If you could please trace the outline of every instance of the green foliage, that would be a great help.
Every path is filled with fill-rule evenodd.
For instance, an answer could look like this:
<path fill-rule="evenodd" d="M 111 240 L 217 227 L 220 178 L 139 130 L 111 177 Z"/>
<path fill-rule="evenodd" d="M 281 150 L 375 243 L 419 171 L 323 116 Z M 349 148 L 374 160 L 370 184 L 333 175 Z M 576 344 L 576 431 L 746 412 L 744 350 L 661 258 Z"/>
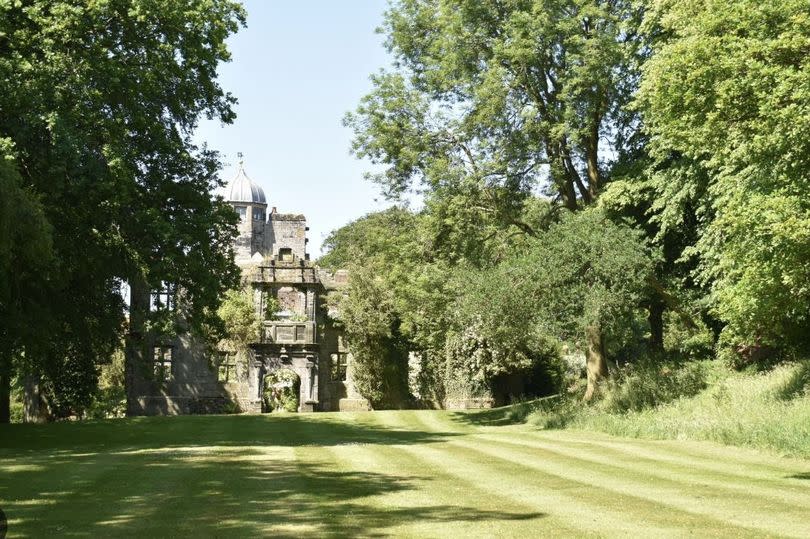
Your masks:
<path fill-rule="evenodd" d="M 279 301 L 277 297 L 270 295 L 269 294 L 265 301 L 264 320 L 268 320 L 272 321 L 277 319 L 277 313 L 281 310 L 281 306 Z"/>
<path fill-rule="evenodd" d="M 234 289 L 226 292 L 225 297 L 217 311 L 218 315 L 224 324 L 226 335 L 224 344 L 239 350 L 245 349 L 251 343 L 258 342 L 261 323 L 260 317 L 256 314 L 256 310 L 250 290 L 242 290 Z"/>
<path fill-rule="evenodd" d="M 580 0 L 551 0 L 498 4 L 464 0 L 450 2 L 403 0 L 392 3 L 381 30 L 388 36 L 387 47 L 396 59 L 395 70 L 373 76 L 374 91 L 362 99 L 356 113 L 347 115 L 345 122 L 355 130 L 354 152 L 384 166 L 384 171 L 371 176 L 392 196 L 403 193 L 417 180 L 431 192 L 467 192 L 468 206 L 500 214 L 506 223 L 520 213 L 520 204 L 540 182 L 571 209 L 576 208 L 578 196 L 588 203 L 598 196 L 611 153 L 633 130 L 632 115 L 621 107 L 628 99 L 637 75 L 638 44 L 630 24 L 636 16 L 632 2 L 597 3 Z"/>
<path fill-rule="evenodd" d="M 85 418 L 100 419 L 123 417 L 126 411 L 125 364 L 123 347 L 119 347 L 113 354 L 109 363 L 101 366 L 100 370 L 98 388 L 92 403 L 85 412 Z"/>
<path fill-rule="evenodd" d="M 684 324 L 682 318 L 673 312 L 669 312 L 665 318 L 665 332 L 664 349 L 669 355 L 686 360 L 700 360 L 711 359 L 715 354 L 714 339 L 711 330 L 703 323 L 699 321 L 694 323 L 691 327 Z"/>
<path fill-rule="evenodd" d="M 504 349 L 519 351 L 523 343 L 541 342 L 545 335 L 559 340 L 578 341 L 589 324 L 599 322 L 608 334 L 623 325 L 642 299 L 652 264 L 650 255 L 638 234 L 626 227 L 614 224 L 596 210 L 565 215 L 561 222 L 552 226 L 512 259 L 494 268 L 474 271 L 462 277 L 459 287 L 459 302 L 456 310 L 462 326 L 477 320 L 488 338 L 500 343 Z"/>
<path fill-rule="evenodd" d="M 278 411 L 294 412 L 298 411 L 300 388 L 300 378 L 292 371 L 285 369 L 280 369 L 267 375 L 265 379 L 265 385 L 263 396 L 266 410 L 271 412 Z"/>
<path fill-rule="evenodd" d="M 808 93 L 807 36 L 810 31 L 810 8 L 802 0 L 721 0 L 711 3 L 663 1 L 652 4 L 645 22 L 647 31 L 658 35 L 651 60 L 645 65 L 638 100 L 652 142 L 651 149 L 657 167 L 667 175 L 670 187 L 657 189 L 655 210 L 663 223 L 678 224 L 677 213 L 686 200 L 699 209 L 698 241 L 683 254 L 698 257 L 697 278 L 710 289 L 712 310 L 725 324 L 723 343 L 731 353 L 750 356 L 740 361 L 749 363 L 754 355 L 768 361 L 762 350 L 806 349 L 810 316 L 810 212 L 805 175 L 810 163 L 810 97 Z"/>
<path fill-rule="evenodd" d="M 52 270 L 53 256 L 53 243 L 51 225 L 47 220 L 41 203 L 33 193 L 25 188 L 18 170 L 18 162 L 10 139 L 0 138 L 0 402 L 0 423 L 10 421 L 9 408 L 12 377 L 23 367 L 18 364 L 24 348 L 37 346 L 42 338 L 39 331 L 48 303 L 48 295 L 42 284 Z"/>
<path fill-rule="evenodd" d="M 362 219 L 332 234 L 328 243 L 332 249 L 320 263 L 351 268 L 350 286 L 335 301 L 355 358 L 353 378 L 364 396 L 380 406 L 388 395 L 402 402 L 406 396 L 408 350 L 420 352 L 418 371 L 412 374 L 411 389 L 420 399 L 440 403 L 449 398 L 490 396 L 499 376 L 520 375 L 532 380 L 526 390 L 546 394 L 558 391 L 562 383 L 559 341 L 582 339 L 585 326 L 597 320 L 610 333 L 618 335 L 632 317 L 644 293 L 652 259 L 638 235 L 626 227 L 614 224 L 596 210 L 556 216 L 558 223 L 548 223 L 544 232 L 538 227 L 536 239 L 523 235 L 512 243 L 498 263 L 476 268 L 470 265 L 451 266 L 425 252 L 423 237 L 430 237 L 430 225 L 436 218 L 429 209 L 418 215 L 396 208 Z M 538 217 L 549 215 L 543 205 L 536 204 Z"/>
<path fill-rule="evenodd" d="M 375 407 L 401 407 L 408 399 L 408 354 L 399 329 L 400 322 L 394 304 L 394 291 L 377 275 L 368 270 L 358 268 L 351 274 L 351 284 L 347 294 L 340 303 L 340 315 L 352 352 L 352 378 L 357 389 Z"/>
<path fill-rule="evenodd" d="M 4 180 L 9 166 L 15 168 L 27 199 L 41 205 L 45 225 L 36 225 L 41 232 L 50 229 L 53 258 L 48 271 L 34 272 L 26 281 L 34 293 L 20 294 L 25 310 L 37 311 L 35 328 L 49 339 L 25 340 L 17 369 L 39 377 L 56 417 L 77 413 L 87 406 L 96 385 L 96 363 L 109 356 L 123 335 L 124 307 L 119 291 L 123 282 L 145 281 L 151 289 L 167 281 L 184 289 L 187 321 L 197 328 L 218 326 L 215 312 L 222 292 L 236 285 L 239 273 L 230 256 L 237 216 L 211 192 L 217 186 L 218 154 L 193 144 L 193 133 L 201 116 L 232 122 L 234 98 L 224 92 L 215 79 L 217 66 L 230 58 L 224 40 L 244 23 L 244 9 L 229 0 L 192 0 L 170 7 L 148 0 L 88 3 L 41 0 L 0 3 L 0 132 Z M 29 228 L 31 245 L 45 245 L 46 237 Z M 17 341 L 26 331 L 11 329 Z"/>
<path fill-rule="evenodd" d="M 401 407 L 410 400 L 408 385 L 408 350 L 425 350 L 441 340 L 443 322 L 445 315 L 444 278 L 437 266 L 428 262 L 421 232 L 423 217 L 401 207 L 393 207 L 382 212 L 370 214 L 332 233 L 325 243 L 329 250 L 318 263 L 334 269 L 345 268 L 350 270 L 350 284 L 342 293 L 334 294 L 331 299 L 338 312 L 352 351 L 352 378 L 359 392 L 376 407 Z"/>
<path fill-rule="evenodd" d="M 706 387 L 705 368 L 699 363 L 677 364 L 648 361 L 640 363 L 626 365 L 617 371 L 609 383 L 601 406 L 612 412 L 638 411 L 660 405 L 682 397 L 694 396 Z"/>
<path fill-rule="evenodd" d="M 810 395 L 810 360 L 806 359 L 797 363 L 781 385 L 777 387 L 775 393 L 777 397 L 782 400 L 789 400 Z"/>
<path fill-rule="evenodd" d="M 618 413 L 605 406 L 584 407 L 575 403 L 560 403 L 553 408 L 535 413 L 528 419 L 532 423 L 549 428 L 565 428 L 595 430 L 626 437 L 680 440 L 710 440 L 725 444 L 774 450 L 780 453 L 806 457 L 810 455 L 810 434 L 806 428 L 810 417 L 810 399 L 806 392 L 794 391 L 806 372 L 806 366 L 802 363 L 781 365 L 768 372 L 735 373 L 731 371 L 719 361 L 703 363 L 706 388 L 690 397 L 682 397 L 654 407 Z M 694 387 L 690 381 L 685 387 Z M 644 385 L 654 391 L 651 384 Z"/>

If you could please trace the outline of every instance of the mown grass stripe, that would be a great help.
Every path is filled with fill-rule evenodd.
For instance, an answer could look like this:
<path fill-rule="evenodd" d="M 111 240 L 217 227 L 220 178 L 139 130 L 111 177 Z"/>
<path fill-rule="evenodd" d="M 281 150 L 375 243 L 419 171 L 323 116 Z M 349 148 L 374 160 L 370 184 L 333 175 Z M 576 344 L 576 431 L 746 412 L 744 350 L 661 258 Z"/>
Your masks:
<path fill-rule="evenodd" d="M 469 426 L 451 419 L 446 411 L 424 410 L 419 410 L 414 412 L 415 419 L 428 428 L 440 432 L 444 432 L 457 434 L 462 433 L 467 433 L 475 431 L 475 427 Z"/>
<path fill-rule="evenodd" d="M 666 448 L 665 457 L 669 460 L 692 464 L 723 471 L 730 474 L 752 477 L 770 478 L 777 474 L 789 475 L 799 472 L 810 473 L 810 464 L 805 460 L 782 457 L 771 454 L 761 454 L 752 449 L 721 445 L 711 441 L 628 439 L 600 433 L 581 431 L 534 431 L 538 436 L 556 440 L 588 443 L 597 442 L 638 455 L 658 457 L 660 448 Z"/>
<path fill-rule="evenodd" d="M 330 449 L 352 467 L 361 467 L 365 470 L 388 474 L 399 479 L 406 478 L 409 482 L 406 488 L 369 499 L 368 503 L 389 512 L 392 526 L 385 531 L 396 536 L 429 537 L 484 537 L 505 536 L 514 537 L 575 535 L 578 529 L 566 527 L 560 520 L 539 512 L 533 507 L 477 485 L 459 481 L 442 466 L 429 463 L 407 452 L 404 446 L 369 445 L 354 447 L 335 447 Z M 441 522 L 443 527 L 437 527 L 437 522 Z"/>
<path fill-rule="evenodd" d="M 807 537 L 808 523 L 805 510 L 771 504 L 767 507 L 752 508 L 752 502 L 759 505 L 763 501 L 750 498 L 731 501 L 718 493 L 704 492 L 704 497 L 691 495 L 688 485 L 672 486 L 657 481 L 653 486 L 642 480 L 628 479 L 634 475 L 627 469 L 623 475 L 609 465 L 582 461 L 573 456 L 568 456 L 538 448 L 513 449 L 500 445 L 496 448 L 473 441 L 452 440 L 447 445 L 476 451 L 495 459 L 506 461 L 520 466 L 613 493 L 626 497 L 628 506 L 638 505 L 639 501 L 648 501 L 667 508 L 672 508 L 701 517 L 718 521 L 724 525 L 795 537 Z"/>
<path fill-rule="evenodd" d="M 402 450 L 410 452 L 425 461 L 441 467 L 448 473 L 467 483 L 479 486 L 521 503 L 528 504 L 561 520 L 568 526 L 577 530 L 576 535 L 682 537 L 698 530 L 703 536 L 723 536 L 729 533 L 729 526 L 679 511 L 672 511 L 652 501 L 630 498 L 551 474 L 526 470 L 524 466 L 492 457 L 479 451 L 458 446 L 453 442 L 446 444 L 434 444 L 430 446 L 400 446 Z M 756 537 L 760 534 L 741 528 L 732 528 L 736 535 Z M 514 478 L 506 483 L 505 477 Z"/>
<path fill-rule="evenodd" d="M 771 499 L 790 505 L 810 509 L 810 491 L 797 485 L 792 485 L 782 478 L 754 478 L 691 466 L 684 462 L 667 460 L 661 453 L 656 454 L 659 458 L 649 455 L 634 455 L 617 449 L 611 446 L 597 442 L 590 444 L 579 442 L 575 444 L 557 440 L 553 443 L 531 436 L 527 433 L 511 433 L 502 435 L 481 434 L 474 436 L 480 439 L 529 447 L 538 447 L 561 454 L 575 454 L 583 460 L 604 464 L 606 456 L 611 464 L 622 470 L 627 470 L 653 480 L 661 479 L 678 483 L 689 483 L 699 486 L 705 485 L 713 488 Z"/>

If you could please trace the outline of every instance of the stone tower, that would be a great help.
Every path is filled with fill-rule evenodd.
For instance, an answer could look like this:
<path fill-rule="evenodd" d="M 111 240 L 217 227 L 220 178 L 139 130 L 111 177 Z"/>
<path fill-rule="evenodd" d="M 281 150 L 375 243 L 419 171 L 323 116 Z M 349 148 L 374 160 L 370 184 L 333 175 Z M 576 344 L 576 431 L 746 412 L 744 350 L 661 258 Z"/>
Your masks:
<path fill-rule="evenodd" d="M 266 199 L 263 189 L 246 175 L 242 161 L 240 161 L 238 172 L 236 176 L 229 184 L 225 194 L 226 201 L 233 206 L 240 218 L 238 226 L 239 235 L 234 244 L 235 258 L 236 263 L 240 265 L 261 261 L 265 243 L 265 231 L 267 219 L 267 206 Z"/>

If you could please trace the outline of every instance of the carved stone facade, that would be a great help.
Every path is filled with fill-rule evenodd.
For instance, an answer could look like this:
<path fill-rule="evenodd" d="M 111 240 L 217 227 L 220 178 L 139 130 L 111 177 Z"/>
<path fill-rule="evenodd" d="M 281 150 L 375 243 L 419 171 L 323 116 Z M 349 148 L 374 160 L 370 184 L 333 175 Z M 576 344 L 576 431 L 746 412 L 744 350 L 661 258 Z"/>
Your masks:
<path fill-rule="evenodd" d="M 244 284 L 252 293 L 254 307 L 262 322 L 259 340 L 240 352 L 208 351 L 188 332 L 167 341 L 146 334 L 139 345 L 127 351 L 133 356 L 128 362 L 128 414 L 135 415 L 213 413 L 239 410 L 252 413 L 269 412 L 272 375 L 281 370 L 291 371 L 298 377 L 298 412 L 368 409 L 368 403 L 355 390 L 351 377 L 351 355 L 341 331 L 330 322 L 324 299 L 327 290 L 339 288 L 347 283 L 347 274 L 340 270 L 333 275 L 323 271 L 310 262 L 306 249 L 306 221 L 303 215 L 278 213 L 275 207 L 268 213 L 263 190 L 248 178 L 240 166 L 239 175 L 227 186 L 226 199 L 240 214 L 239 236 L 235 243 L 235 260 L 242 269 Z M 154 305 L 161 292 L 152 291 L 151 301 L 147 299 L 149 292 L 132 286 L 133 317 L 138 303 Z"/>

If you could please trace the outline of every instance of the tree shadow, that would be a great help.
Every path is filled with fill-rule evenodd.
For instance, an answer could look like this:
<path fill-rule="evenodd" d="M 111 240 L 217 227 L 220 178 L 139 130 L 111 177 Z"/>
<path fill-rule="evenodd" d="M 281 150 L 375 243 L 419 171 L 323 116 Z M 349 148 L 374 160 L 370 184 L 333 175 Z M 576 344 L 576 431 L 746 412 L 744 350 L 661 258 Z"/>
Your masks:
<path fill-rule="evenodd" d="M 350 422 L 342 418 L 328 418 L 294 414 L 276 415 L 256 415 L 228 416 L 139 417 L 116 420 L 59 423 L 46 425 L 16 424 L 0 426 L 0 450 L 5 449 L 21 451 L 47 448 L 51 451 L 70 450 L 104 450 L 110 447 L 137 449 L 200 446 L 288 446 L 292 447 L 309 445 L 328 446 L 354 444 L 405 444 L 438 442 L 458 434 L 447 432 L 432 432 L 410 429 L 397 429 L 371 424 Z"/>
<path fill-rule="evenodd" d="M 43 447 L 53 439 L 39 437 L 39 448 L 35 448 L 36 436 L 24 429 L 12 445 L 19 450 L 0 450 L 0 458 L 11 465 L 0 466 L 0 502 L 9 520 L 11 532 L 20 535 L 95 536 L 214 535 L 296 537 L 306 533 L 320 537 L 383 536 L 396 526 L 418 523 L 505 521 L 530 521 L 545 517 L 544 513 L 485 510 L 463 504 L 429 504 L 421 491 L 429 491 L 433 478 L 426 475 L 403 476 L 347 468 L 329 459 L 329 447 L 311 447 L 352 443 L 429 443 L 449 436 L 417 431 L 399 431 L 345 423 L 325 425 L 323 420 L 306 422 L 293 415 L 274 421 L 257 418 L 219 418 L 219 431 L 206 421 L 217 418 L 195 418 L 191 421 L 148 421 L 120 422 L 129 429 L 118 429 L 116 424 L 103 423 L 112 433 L 93 444 L 90 439 L 103 433 L 95 428 L 74 435 L 73 446 L 65 439 L 55 451 Z M 420 490 L 412 499 L 421 502 L 416 506 L 379 505 L 378 501 L 386 494 Z M 224 423 L 234 430 L 222 433 Z M 9 440 L 4 436 L 2 445 L 8 447 Z M 266 434 L 254 430 L 263 426 Z"/>
<path fill-rule="evenodd" d="M 452 420 L 474 426 L 500 426 L 524 423 L 530 414 L 536 411 L 551 409 L 560 402 L 560 395 L 549 396 L 495 408 L 454 412 L 450 414 Z"/>

